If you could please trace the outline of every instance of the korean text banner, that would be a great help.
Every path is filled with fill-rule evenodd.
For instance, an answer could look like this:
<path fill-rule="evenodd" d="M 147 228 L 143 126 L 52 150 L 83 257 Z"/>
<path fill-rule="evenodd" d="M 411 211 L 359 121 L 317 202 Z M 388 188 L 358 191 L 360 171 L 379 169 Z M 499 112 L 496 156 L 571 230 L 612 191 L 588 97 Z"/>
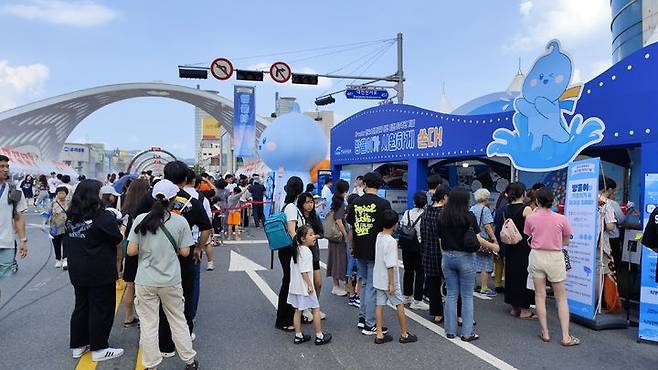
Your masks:
<path fill-rule="evenodd" d="M 253 87 L 241 86 L 234 86 L 234 104 L 233 127 L 234 156 L 238 157 L 251 157 L 255 156 L 256 129 L 255 108 L 255 90 Z"/>
<path fill-rule="evenodd" d="M 572 228 L 572 237 L 567 250 L 569 254 L 572 269 L 567 272 L 566 286 L 569 309 L 572 314 L 589 319 L 594 319 L 597 300 L 595 286 L 597 280 L 596 271 L 596 258 L 598 227 L 598 181 L 600 170 L 600 158 L 594 158 L 586 160 L 572 162 L 568 166 L 565 209 L 565 214 Z"/>

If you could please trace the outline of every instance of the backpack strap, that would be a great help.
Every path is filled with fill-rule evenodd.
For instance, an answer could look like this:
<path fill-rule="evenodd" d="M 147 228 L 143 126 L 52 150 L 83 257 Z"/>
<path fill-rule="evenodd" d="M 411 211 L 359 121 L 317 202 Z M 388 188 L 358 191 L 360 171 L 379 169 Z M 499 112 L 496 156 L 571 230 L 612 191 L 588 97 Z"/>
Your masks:
<path fill-rule="evenodd" d="M 169 231 L 164 224 L 160 224 L 160 229 L 165 235 L 173 247 L 176 253 L 178 251 L 178 247 L 176 242 L 175 240 Z"/>

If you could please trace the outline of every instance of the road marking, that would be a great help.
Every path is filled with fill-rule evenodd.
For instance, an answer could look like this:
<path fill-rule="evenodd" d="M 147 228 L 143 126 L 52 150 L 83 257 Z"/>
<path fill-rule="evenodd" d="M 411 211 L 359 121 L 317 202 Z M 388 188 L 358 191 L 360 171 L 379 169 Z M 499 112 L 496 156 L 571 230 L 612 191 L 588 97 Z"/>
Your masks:
<path fill-rule="evenodd" d="M 95 370 L 97 366 L 97 362 L 93 361 L 91 357 L 91 351 L 88 351 L 80 358 L 74 370 Z M 122 297 L 125 290 L 125 282 L 122 280 L 118 280 L 116 284 L 116 293 L 115 316 L 121 304 Z"/>
<path fill-rule="evenodd" d="M 266 268 L 232 250 L 231 249 L 230 258 L 229 271 L 244 271 L 274 307 L 277 307 L 278 301 L 278 296 L 265 281 L 265 280 L 255 272 L 259 270 L 266 270 Z"/>
<path fill-rule="evenodd" d="M 261 244 L 268 244 L 268 240 L 226 240 L 222 243 L 225 245 L 242 245 Z"/>

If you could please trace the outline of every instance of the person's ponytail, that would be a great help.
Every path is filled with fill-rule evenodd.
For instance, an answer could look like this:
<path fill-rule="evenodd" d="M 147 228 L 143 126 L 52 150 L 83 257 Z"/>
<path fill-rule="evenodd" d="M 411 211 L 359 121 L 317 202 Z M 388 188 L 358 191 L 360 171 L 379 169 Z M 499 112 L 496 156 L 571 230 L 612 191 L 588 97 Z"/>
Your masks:
<path fill-rule="evenodd" d="M 155 234 L 162 224 L 168 220 L 170 216 L 169 209 L 170 201 L 159 194 L 152 206 L 151 210 L 135 228 L 135 232 L 144 235 L 148 232 Z"/>

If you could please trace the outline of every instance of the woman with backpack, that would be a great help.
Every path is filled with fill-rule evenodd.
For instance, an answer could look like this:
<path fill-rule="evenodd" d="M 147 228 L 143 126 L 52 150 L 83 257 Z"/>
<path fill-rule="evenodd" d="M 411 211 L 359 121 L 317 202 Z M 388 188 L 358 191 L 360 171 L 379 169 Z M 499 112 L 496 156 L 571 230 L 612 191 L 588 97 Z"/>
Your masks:
<path fill-rule="evenodd" d="M 511 305 L 512 309 L 510 315 L 526 320 L 533 320 L 538 318 L 530 309 L 530 305 L 534 304 L 534 294 L 532 290 L 527 289 L 528 265 L 530 250 L 528 243 L 528 237 L 522 233 L 525 223 L 526 217 L 532 213 L 532 209 L 525 205 L 526 188 L 522 183 L 517 182 L 510 184 L 508 196 L 510 202 L 506 207 L 502 209 L 504 221 L 503 228 L 500 233 L 501 237 L 501 241 L 505 242 L 506 227 L 515 227 L 517 232 L 520 236 L 520 240 L 516 243 L 510 245 L 506 245 L 505 259 L 505 303 Z"/>
<path fill-rule="evenodd" d="M 405 297 L 405 303 L 409 303 L 411 309 L 422 310 L 429 310 L 429 305 L 423 301 L 423 297 L 425 277 L 421 260 L 420 250 L 421 240 L 421 220 L 427 201 L 427 196 L 425 192 L 416 192 L 414 195 L 414 207 L 405 211 L 400 221 L 401 226 L 399 242 L 404 266 L 403 285 L 403 294 Z"/>
<path fill-rule="evenodd" d="M 293 249 L 292 246 L 278 249 L 278 258 L 280 262 L 283 273 L 282 284 L 279 292 L 275 327 L 283 331 L 292 332 L 295 330 L 293 323 L 295 308 L 287 302 L 290 280 L 290 262 L 292 258 Z M 303 181 L 298 176 L 293 176 L 288 179 L 284 189 L 286 193 L 282 210 L 286 217 L 288 233 L 293 241 L 295 239 L 297 228 L 305 224 L 304 216 L 296 205 L 297 199 L 304 189 Z"/>

